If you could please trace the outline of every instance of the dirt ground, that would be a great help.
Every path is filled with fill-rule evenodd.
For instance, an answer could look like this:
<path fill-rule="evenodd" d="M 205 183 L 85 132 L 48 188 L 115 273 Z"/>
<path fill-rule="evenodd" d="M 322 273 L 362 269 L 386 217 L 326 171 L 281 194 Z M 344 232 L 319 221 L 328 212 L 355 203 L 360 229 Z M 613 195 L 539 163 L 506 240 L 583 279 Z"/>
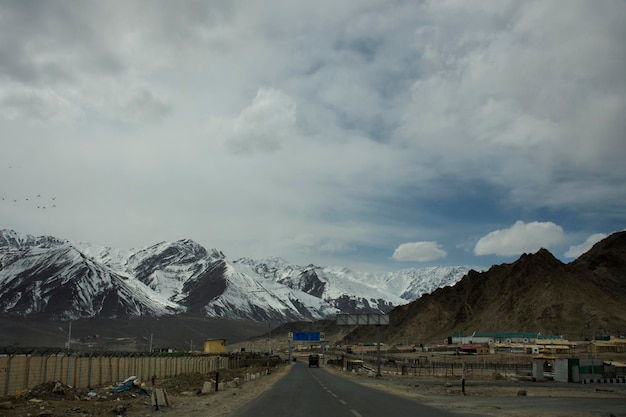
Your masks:
<path fill-rule="evenodd" d="M 513 377 L 498 375 L 467 378 L 465 382 L 465 394 L 463 394 L 460 378 L 424 376 L 405 376 L 382 372 L 382 377 L 377 377 L 372 373 L 350 373 L 326 365 L 326 370 L 350 379 L 358 383 L 398 395 L 415 399 L 429 406 L 469 415 L 481 416 L 532 417 L 626 417 L 626 384 L 584 384 L 523 381 Z"/>
<path fill-rule="evenodd" d="M 626 417 L 626 384 L 593 385 L 520 382 L 508 379 L 476 378 L 466 380 L 465 395 L 461 392 L 461 384 L 459 378 L 449 378 L 421 376 L 402 376 L 383 372 L 383 377 L 376 377 L 370 373 L 351 373 L 326 365 L 322 369 L 353 380 L 358 383 L 415 399 L 431 406 L 478 416 L 540 417 Z M 111 387 L 104 387 L 90 391 L 78 391 L 54 382 L 46 383 L 15 397 L 0 399 L 0 416 L 13 417 L 55 417 L 66 416 L 89 417 L 112 416 L 143 417 L 165 415 L 172 417 L 225 417 L 249 401 L 261 395 L 289 371 L 291 365 L 282 365 L 268 370 L 262 367 L 243 369 L 236 372 L 220 370 L 220 381 L 227 381 L 237 377 L 242 378 L 247 373 L 263 373 L 262 377 L 239 385 L 204 394 L 199 394 L 204 383 L 215 375 L 189 374 L 156 382 L 158 386 L 166 389 L 171 407 L 156 409 L 150 399 L 138 384 L 131 389 L 116 394 Z M 607 406 L 590 405 L 586 407 L 569 404 L 579 398 L 599 400 Z"/>
<path fill-rule="evenodd" d="M 113 386 L 102 387 L 89 390 L 75 390 L 68 386 L 54 381 L 41 384 L 26 392 L 7 398 L 0 399 L 0 417 L 59 417 L 63 416 L 86 417 L 103 417 L 108 416 L 143 417 L 166 415 L 170 417 L 226 417 L 239 407 L 272 387 L 275 382 L 289 370 L 288 366 L 271 367 L 268 374 L 267 367 L 257 365 L 239 370 L 220 370 L 219 381 L 227 382 L 239 378 L 241 382 L 237 387 L 222 388 L 217 392 L 212 390 L 208 393 L 201 393 L 205 381 L 214 381 L 215 374 L 187 374 L 161 380 L 157 379 L 155 387 L 165 388 L 169 402 L 169 407 L 154 407 L 149 393 L 153 387 L 151 381 L 137 383 L 130 389 L 116 393 Z M 261 377 L 244 383 L 245 374 L 260 374 Z"/>

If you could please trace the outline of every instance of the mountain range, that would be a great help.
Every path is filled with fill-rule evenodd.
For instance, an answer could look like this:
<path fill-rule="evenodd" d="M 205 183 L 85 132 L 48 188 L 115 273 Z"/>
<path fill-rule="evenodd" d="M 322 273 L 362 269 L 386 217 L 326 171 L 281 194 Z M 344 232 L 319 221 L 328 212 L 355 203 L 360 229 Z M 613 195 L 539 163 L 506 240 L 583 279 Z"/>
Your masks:
<path fill-rule="evenodd" d="M 400 342 L 408 340 L 421 343 L 442 342 L 449 334 L 458 333 L 470 335 L 476 332 L 539 332 L 545 335 L 560 335 L 571 340 L 581 340 L 607 336 L 626 337 L 626 230 L 611 235 L 596 244 L 587 252 L 575 260 L 566 264 L 557 259 L 547 249 L 541 249 L 533 254 L 524 254 L 514 262 L 496 265 L 483 272 L 470 271 L 460 280 L 452 286 L 438 289 L 411 302 L 395 308 L 390 312 L 390 325 L 380 331 L 388 342 Z M 373 340 L 373 329 L 365 327 L 355 328 L 348 338 L 354 340 Z"/>
<path fill-rule="evenodd" d="M 333 317 L 339 313 L 386 313 L 440 288 L 453 285 L 470 271 L 470 267 L 435 267 L 382 273 L 354 272 L 342 267 L 298 266 L 279 258 L 256 260 L 245 258 L 230 260 L 218 249 L 207 250 L 192 240 L 159 243 L 139 250 L 122 250 L 47 236 L 36 237 L 5 229 L 0 231 L 0 316 L 60 320 L 148 317 L 179 315 L 198 317 L 218 317 L 276 323 L 301 320 L 310 321 Z"/>
<path fill-rule="evenodd" d="M 389 312 L 390 325 L 379 328 L 385 343 L 440 343 L 452 333 L 471 334 L 476 331 L 513 332 L 528 331 L 561 335 L 571 340 L 589 339 L 607 335 L 626 337 L 626 231 L 611 234 L 575 260 L 565 265 L 545 249 L 521 255 L 516 261 L 493 266 L 482 272 L 468 267 L 411 269 L 390 273 L 355 273 L 343 268 L 291 265 L 278 258 L 256 261 L 249 259 L 228 260 L 219 250 L 207 251 L 192 241 L 164 242 L 136 251 L 123 251 L 49 237 L 34 237 L 3 229 L 0 233 L 0 336 L 12 346 L 59 346 L 69 337 L 54 320 L 74 320 L 74 335 L 88 338 L 97 333 L 111 338 L 130 337 L 147 347 L 154 333 L 154 345 L 182 348 L 207 337 L 226 337 L 231 342 L 243 341 L 255 335 L 266 333 L 254 346 L 259 347 L 278 344 L 289 331 L 325 331 L 327 339 L 351 343 L 375 340 L 375 329 L 368 326 L 347 327 L 336 325 L 333 315 L 339 312 Z"/>

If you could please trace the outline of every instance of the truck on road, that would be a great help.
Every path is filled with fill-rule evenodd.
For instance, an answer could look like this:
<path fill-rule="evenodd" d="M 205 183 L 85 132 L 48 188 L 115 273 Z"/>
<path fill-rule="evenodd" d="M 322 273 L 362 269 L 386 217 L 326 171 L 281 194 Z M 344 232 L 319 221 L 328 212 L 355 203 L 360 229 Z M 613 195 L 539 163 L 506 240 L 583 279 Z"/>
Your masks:
<path fill-rule="evenodd" d="M 314 366 L 319 368 L 319 355 L 317 354 L 310 354 L 308 358 L 308 363 L 309 367 L 313 367 Z"/>

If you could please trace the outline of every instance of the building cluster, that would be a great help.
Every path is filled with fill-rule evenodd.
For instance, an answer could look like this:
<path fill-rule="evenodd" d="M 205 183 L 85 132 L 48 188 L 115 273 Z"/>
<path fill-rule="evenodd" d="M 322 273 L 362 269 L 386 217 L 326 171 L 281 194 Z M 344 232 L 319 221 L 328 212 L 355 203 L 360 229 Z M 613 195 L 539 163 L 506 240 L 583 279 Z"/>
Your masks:
<path fill-rule="evenodd" d="M 559 335 L 544 335 L 532 332 L 476 332 L 469 336 L 460 333 L 451 335 L 447 340 L 446 345 L 454 349 L 456 354 L 483 355 L 501 353 L 532 354 L 532 374 L 533 380 L 542 380 L 547 379 L 565 382 L 626 382 L 626 364 L 615 361 L 604 361 L 598 358 L 598 354 L 611 353 L 626 353 L 626 339 L 614 338 L 605 338 L 601 340 L 594 340 L 586 342 L 582 352 L 578 349 L 578 358 L 574 353 L 577 347 L 577 343 L 568 341 Z"/>
<path fill-rule="evenodd" d="M 461 333 L 453 334 L 446 339 L 446 344 L 461 354 L 480 354 L 513 353 L 541 355 L 539 354 L 554 355 L 567 355 L 577 347 L 579 343 L 566 340 L 560 335 L 543 335 L 538 332 L 475 332 L 471 335 L 466 335 Z M 618 353 L 626 353 L 626 339 L 607 338 L 602 340 L 594 340 L 586 343 L 587 349 L 593 354 L 613 352 Z"/>
<path fill-rule="evenodd" d="M 561 335 L 543 335 L 537 332 L 475 332 L 471 335 L 467 335 L 460 333 L 451 335 L 447 341 L 448 345 L 455 346 L 457 353 L 464 354 L 483 354 L 506 353 L 537 354 L 550 352 L 551 353 L 560 354 L 569 352 L 576 344 L 563 339 Z"/>

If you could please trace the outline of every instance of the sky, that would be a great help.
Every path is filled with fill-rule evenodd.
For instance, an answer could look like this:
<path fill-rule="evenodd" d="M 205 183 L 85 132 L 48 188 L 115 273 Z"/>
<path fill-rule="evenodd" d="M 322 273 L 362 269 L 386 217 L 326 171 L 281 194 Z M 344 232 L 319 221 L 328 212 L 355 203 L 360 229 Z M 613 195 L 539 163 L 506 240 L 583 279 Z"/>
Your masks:
<path fill-rule="evenodd" d="M 466 265 L 483 267 L 515 261 L 520 255 L 544 248 L 569 263 L 599 240 L 626 227 L 626 1 L 457 1 L 348 0 L 342 1 L 22 1 L 0 0 L 0 228 L 124 249 L 141 248 L 165 241 L 192 239 L 208 249 L 220 249 L 229 259 L 279 257 L 297 265 L 342 266 L 358 271 L 388 271 L 438 265 Z"/>

